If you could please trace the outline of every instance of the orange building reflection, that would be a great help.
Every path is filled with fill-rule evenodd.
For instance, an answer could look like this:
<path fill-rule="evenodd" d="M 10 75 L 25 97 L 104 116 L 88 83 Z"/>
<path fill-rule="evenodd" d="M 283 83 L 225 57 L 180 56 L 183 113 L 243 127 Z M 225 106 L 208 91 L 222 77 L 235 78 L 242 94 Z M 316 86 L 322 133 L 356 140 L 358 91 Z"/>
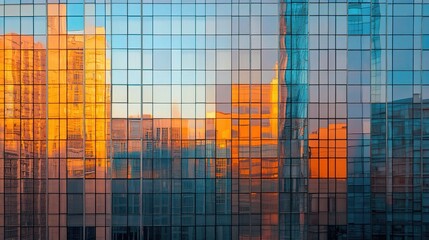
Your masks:
<path fill-rule="evenodd" d="M 347 225 L 347 185 L 346 181 L 347 175 L 347 126 L 345 123 L 329 124 L 327 128 L 319 128 L 317 132 L 310 133 L 308 142 L 309 148 L 309 182 L 308 186 L 309 200 L 309 220 L 308 225 L 309 231 L 308 236 L 310 239 L 315 238 L 322 238 L 327 239 L 332 236 L 329 234 L 334 226 L 341 226 L 343 227 Z"/>
<path fill-rule="evenodd" d="M 204 169 L 207 178 L 215 178 L 216 184 L 216 205 L 232 212 L 225 210 L 225 214 L 232 214 L 232 224 L 243 229 L 238 233 L 241 238 L 252 237 L 267 239 L 276 238 L 278 219 L 278 134 L 278 78 L 276 74 L 269 84 L 231 84 L 231 112 L 226 112 L 219 110 L 215 112 L 208 112 L 205 119 L 167 118 L 157 118 L 149 114 L 119 119 L 112 119 L 112 135 L 113 149 L 112 177 L 116 179 L 127 178 L 140 178 L 140 172 L 144 179 L 161 179 L 169 177 L 188 177 L 199 173 L 195 169 Z M 140 166 L 134 159 L 139 159 L 142 158 L 141 172 Z M 260 225 L 264 226 L 261 232 Z"/>
<path fill-rule="evenodd" d="M 276 238 L 276 232 L 275 227 L 278 223 L 278 155 L 278 113 L 279 106 L 278 99 L 279 95 L 278 76 L 278 65 L 274 69 L 275 75 L 269 84 L 231 84 L 231 113 L 226 113 L 219 111 L 215 114 L 216 138 L 216 150 L 229 149 L 231 158 L 232 186 L 232 213 L 239 216 L 232 220 L 239 222 L 242 230 L 238 233 L 240 238 L 253 237 L 268 239 Z M 261 232 L 253 230 L 251 225 L 265 225 Z M 251 214 L 260 214 L 261 220 L 250 218 Z"/>
<path fill-rule="evenodd" d="M 104 222 L 107 221 L 106 214 L 109 214 L 110 203 L 106 195 L 106 178 L 108 163 L 108 144 L 110 140 L 110 86 L 107 81 L 107 72 L 111 64 L 107 61 L 105 30 L 100 27 L 73 32 L 67 31 L 66 4 L 48 4 L 47 53 L 48 87 L 47 91 L 48 141 L 49 175 L 54 178 L 58 177 L 70 179 L 76 178 L 80 179 L 85 178 L 84 195 L 68 195 L 67 206 L 67 211 L 61 209 L 63 200 L 58 201 L 61 207 L 50 211 L 49 220 L 55 222 L 58 213 L 67 212 L 67 222 L 70 227 L 80 227 L 84 217 L 85 226 L 94 228 L 98 237 L 106 236 L 106 228 Z M 52 236 L 64 236 L 63 228 L 52 228 Z M 75 206 L 80 202 L 84 203 L 85 213 Z M 61 193 L 61 180 L 50 180 L 49 184 L 59 184 Z M 71 188 L 73 182 L 68 179 L 67 188 Z M 58 199 L 52 198 L 49 203 L 55 204 Z M 59 192 L 55 188 L 52 193 Z M 70 196 L 77 197 L 70 200 Z"/>
<path fill-rule="evenodd" d="M 279 212 L 278 179 L 278 133 L 279 103 L 277 65 L 274 69 L 275 75 L 269 84 L 231 84 L 231 112 L 220 110 L 207 114 L 205 119 L 157 119 L 148 115 L 110 120 L 110 86 L 107 81 L 110 63 L 107 59 L 104 28 L 84 29 L 80 32 L 67 32 L 66 4 L 48 4 L 47 19 L 48 24 L 46 46 L 35 41 L 33 37 L 9 34 L 0 37 L 0 88 L 5 93 L 0 98 L 0 153 L 5 163 L 0 175 L 12 181 L 0 182 L 5 194 L 5 209 L 0 209 L 4 213 L 7 226 L 19 226 L 24 221 L 33 221 L 33 225 L 42 226 L 49 222 L 49 235 L 54 238 L 67 238 L 67 227 L 95 227 L 98 238 L 102 239 L 110 234 L 105 226 L 110 220 L 110 184 L 108 175 L 111 139 L 115 168 L 112 172 L 112 178 L 161 178 L 170 175 L 162 168 L 139 169 L 145 159 L 164 159 L 171 162 L 173 176 L 175 170 L 182 168 L 179 176 L 194 177 L 193 169 L 204 163 L 207 177 L 216 178 L 216 201 L 219 215 L 232 214 L 232 226 L 240 226 L 239 237 L 276 238 Z M 30 234 L 17 227 L 4 235 L 13 238 L 45 238 L 46 231 L 41 228 L 34 228 Z M 73 189 L 73 184 L 85 178 L 85 186 Z M 22 179 L 42 179 L 36 184 Z M 31 194 L 24 193 L 31 186 Z M 173 165 L 179 160 L 179 166 Z M 77 208 L 83 206 L 84 210 Z"/>
<path fill-rule="evenodd" d="M 310 178 L 347 178 L 347 129 L 346 124 L 341 124 L 331 124 L 326 128 L 321 128 L 316 132 L 309 134 L 309 138 L 310 158 L 309 157 L 310 165 Z"/>
<path fill-rule="evenodd" d="M 0 37 L 0 92 L 5 93 L 0 96 L 0 153 L 5 163 L 0 174 L 11 181 L 0 182 L 5 194 L 5 209 L 0 210 L 5 216 L 5 226 L 19 226 L 24 223 L 36 226 L 45 226 L 47 220 L 50 224 L 49 235 L 55 237 L 63 238 L 67 237 L 66 222 L 75 220 L 67 219 L 66 188 L 65 180 L 69 178 L 106 178 L 110 116 L 110 86 L 106 82 L 106 72 L 110 64 L 106 59 L 106 38 L 103 28 L 96 28 L 95 32 L 90 33 L 85 31 L 72 33 L 66 30 L 66 4 L 48 4 L 47 18 L 48 26 L 46 43 L 37 42 L 32 36 L 19 35 L 15 33 L 8 33 Z M 25 239 L 29 238 L 46 239 L 46 230 L 41 227 L 36 227 L 28 233 L 18 227 L 9 227 L 5 237 Z M 88 191 L 85 201 L 87 215 L 106 214 L 106 209 L 95 208 L 95 180 L 93 190 L 90 183 L 84 191 Z M 96 193 L 105 193 L 105 183 L 100 182 Z M 86 226 L 95 226 L 95 216 L 93 221 L 87 220 Z M 97 228 L 97 236 L 103 236 L 105 231 Z M 98 202 L 106 201 L 104 195 L 99 195 Z M 99 221 L 104 215 L 98 215 Z"/>
<path fill-rule="evenodd" d="M 104 29 L 99 27 L 92 33 L 67 32 L 65 13 L 67 7 L 63 4 L 58 5 L 48 4 L 48 90 L 48 146 L 49 158 L 67 158 L 67 176 L 71 178 L 76 177 L 82 177 L 85 169 L 85 175 L 90 178 L 99 177 L 104 178 L 106 169 L 108 130 L 110 122 L 110 85 L 106 84 L 106 72 L 110 66 L 106 59 L 106 39 Z M 85 157 L 85 167 L 83 159 Z"/>
<path fill-rule="evenodd" d="M 4 216 L 4 226 L 18 226 L 23 222 L 32 222 L 36 225 L 43 225 L 45 221 L 44 214 L 46 210 L 45 197 L 46 182 L 42 181 L 35 182 L 31 179 L 41 179 L 45 178 L 46 134 L 46 86 L 46 64 L 46 54 L 43 44 L 35 42 L 33 36 L 21 36 L 13 33 L 0 36 L 0 93 L 0 147 L 0 160 L 4 162 L 4 167 L 0 169 L 0 176 L 6 180 L 0 182 L 0 188 L 4 194 L 4 210 L 2 203 L 0 211 Z M 36 228 L 32 231 L 22 231 L 18 228 L 9 228 L 4 234 L 5 238 L 27 239 L 32 238 L 44 238 L 44 231 L 40 228 Z M 30 188 L 33 194 L 26 194 Z"/>

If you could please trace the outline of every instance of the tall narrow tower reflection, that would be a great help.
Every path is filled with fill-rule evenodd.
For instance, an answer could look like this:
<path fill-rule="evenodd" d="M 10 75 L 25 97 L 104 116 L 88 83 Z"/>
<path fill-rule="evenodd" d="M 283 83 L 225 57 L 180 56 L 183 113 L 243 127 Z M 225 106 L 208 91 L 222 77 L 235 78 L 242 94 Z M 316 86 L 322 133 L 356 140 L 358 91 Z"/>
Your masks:
<path fill-rule="evenodd" d="M 106 177 L 108 162 L 108 152 L 110 116 L 110 87 L 106 81 L 106 71 L 109 67 L 106 54 L 106 40 L 104 28 L 85 28 L 71 31 L 67 28 L 66 4 L 48 4 L 47 56 L 48 80 L 47 96 L 48 134 L 49 193 L 49 206 L 58 206 L 50 209 L 49 220 L 55 224 L 52 229 L 59 229 L 60 236 L 64 236 L 61 226 L 67 225 L 67 237 L 77 237 L 85 233 L 85 238 L 105 234 L 106 218 L 109 201 L 106 197 Z M 63 193 L 58 196 L 58 192 Z"/>
<path fill-rule="evenodd" d="M 0 37 L 0 86 L 2 94 L 0 101 L 0 154 L 0 158 L 4 163 L 4 167 L 0 168 L 0 174 L 6 179 L 0 182 L 0 187 L 4 196 L 4 207 L 2 203 L 0 211 L 4 216 L 4 237 L 22 239 L 45 238 L 46 206 L 46 173 L 45 169 L 46 165 L 46 85 L 46 51 L 42 43 L 36 42 L 32 36 L 22 36 L 15 33 L 9 33 Z M 29 226 L 23 229 L 19 226 Z"/>

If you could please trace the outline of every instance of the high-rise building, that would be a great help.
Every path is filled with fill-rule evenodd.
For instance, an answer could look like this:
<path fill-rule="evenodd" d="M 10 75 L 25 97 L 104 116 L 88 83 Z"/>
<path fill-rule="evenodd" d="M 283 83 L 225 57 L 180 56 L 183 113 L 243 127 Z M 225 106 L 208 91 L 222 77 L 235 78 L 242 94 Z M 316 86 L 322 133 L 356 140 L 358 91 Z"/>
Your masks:
<path fill-rule="evenodd" d="M 347 217 L 346 213 L 347 201 L 346 195 L 347 191 L 346 183 L 347 173 L 347 168 L 346 164 L 347 160 L 347 128 L 346 124 L 331 124 L 326 128 L 321 128 L 309 134 L 308 138 L 309 154 L 309 179 L 308 186 L 309 202 L 308 235 L 309 239 L 316 238 L 332 239 L 345 238 L 347 235 Z"/>
<path fill-rule="evenodd" d="M 85 237 L 92 238 L 97 231 L 99 236 L 106 236 L 106 205 L 110 205 L 106 196 L 106 170 L 109 164 L 108 153 L 110 118 L 110 87 L 106 80 L 108 61 L 106 55 L 106 43 L 105 30 L 100 27 L 94 32 L 77 32 L 67 31 L 66 4 L 48 4 L 46 8 L 46 22 L 47 30 L 42 43 L 30 34 L 19 34 L 19 31 L 5 34 L 1 38 L 2 101 L 0 105 L 3 110 L 2 123 L 2 174 L 5 178 L 2 182 L 4 201 L 3 211 L 4 223 L 4 239 L 26 239 L 61 238 L 77 236 L 83 233 L 83 226 L 87 228 Z M 96 203 L 104 202 L 104 208 L 96 208 Z"/>
<path fill-rule="evenodd" d="M 110 160 L 108 159 L 110 138 L 110 83 L 106 81 L 109 67 L 106 51 L 107 44 L 105 29 L 101 27 L 88 26 L 80 30 L 69 29 L 75 23 L 67 19 L 67 4 L 47 4 L 47 117 L 48 121 L 47 128 L 48 177 L 49 195 L 48 202 L 50 209 L 48 216 L 49 236 L 55 238 L 78 238 L 84 234 L 86 239 L 101 238 L 109 234 L 107 229 L 110 213 L 110 181 L 106 175 Z"/>
<path fill-rule="evenodd" d="M 376 239 L 429 238 L 429 202 L 427 173 L 429 158 L 429 2 L 422 0 L 408 1 L 362 0 L 310 1 L 300 0 L 80 0 L 58 1 L 26 0 L 0 0 L 0 239 Z"/>
<path fill-rule="evenodd" d="M 2 164 L 0 171 L 3 179 L 0 184 L 2 196 L 2 205 L 3 237 L 7 239 L 22 239 L 41 238 L 45 237 L 46 210 L 46 157 L 46 103 L 46 53 L 43 45 L 39 42 L 35 42 L 33 36 L 21 36 L 17 34 L 11 33 L 0 37 L 1 52 L 0 50 L 1 92 L 0 108 L 1 116 L 1 136 L 0 153 Z M 23 229 L 19 226 L 29 227 Z"/>

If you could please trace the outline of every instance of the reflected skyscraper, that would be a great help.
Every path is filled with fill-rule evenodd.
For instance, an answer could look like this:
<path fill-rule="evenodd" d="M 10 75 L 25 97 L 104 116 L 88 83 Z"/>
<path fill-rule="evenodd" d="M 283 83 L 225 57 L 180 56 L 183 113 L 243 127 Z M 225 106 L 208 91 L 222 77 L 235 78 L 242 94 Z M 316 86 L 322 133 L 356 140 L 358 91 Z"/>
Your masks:
<path fill-rule="evenodd" d="M 107 170 L 110 163 L 108 158 L 110 137 L 110 86 L 107 80 L 109 65 L 106 52 L 107 45 L 104 27 L 86 27 L 80 31 L 70 29 L 71 22 L 66 20 L 67 4 L 47 4 L 47 11 L 47 97 L 47 140 L 49 192 L 48 203 L 50 207 L 48 218 L 50 236 L 62 238 L 78 238 L 83 235 L 86 239 L 108 235 L 108 218 L 110 206 L 108 191 L 110 182 L 107 178 Z"/>
<path fill-rule="evenodd" d="M 61 238 L 77 236 L 83 233 L 83 225 L 87 228 L 86 237 L 95 236 L 96 216 L 98 221 L 104 219 L 103 227 L 96 229 L 102 237 L 106 230 L 105 209 L 97 210 L 95 202 L 106 201 L 105 192 L 106 182 L 94 179 L 105 179 L 108 163 L 108 157 L 110 102 L 110 89 L 106 82 L 106 41 L 104 28 L 98 28 L 90 34 L 67 31 L 65 4 L 48 4 L 47 9 L 47 32 L 43 44 L 30 35 L 22 35 L 14 33 L 3 35 L 1 39 L 3 97 L 1 106 L 3 110 L 2 153 L 4 164 L 2 169 L 4 194 L 4 237 L 26 239 L 41 238 Z"/>
<path fill-rule="evenodd" d="M 1 155 L 2 167 L 0 171 L 3 179 L 0 184 L 2 191 L 2 208 L 3 223 L 5 227 L 3 233 L 4 238 L 13 238 L 30 239 L 34 237 L 45 238 L 46 204 L 46 149 L 46 121 L 45 117 L 46 111 L 46 95 L 45 91 L 46 77 L 46 54 L 43 44 L 35 41 L 33 37 L 11 33 L 0 37 L 1 51 L 0 50 L 1 60 L 0 67 L 1 71 L 2 95 L 0 105 L 2 116 L 1 123 Z M 19 226 L 28 226 L 24 230 Z"/>
<path fill-rule="evenodd" d="M 326 128 L 321 128 L 316 131 L 309 134 L 308 146 L 309 146 L 309 201 L 309 238 L 341 239 L 347 237 L 347 185 L 346 187 L 347 169 L 346 159 L 347 155 L 347 128 L 346 124 L 331 124 Z"/>

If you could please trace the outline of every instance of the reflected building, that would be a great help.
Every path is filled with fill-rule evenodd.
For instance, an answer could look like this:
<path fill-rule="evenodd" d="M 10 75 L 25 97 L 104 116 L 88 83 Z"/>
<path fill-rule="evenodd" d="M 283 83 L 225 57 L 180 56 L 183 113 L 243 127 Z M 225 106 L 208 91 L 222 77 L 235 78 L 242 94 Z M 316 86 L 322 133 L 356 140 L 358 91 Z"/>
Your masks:
<path fill-rule="evenodd" d="M 2 202 L 1 211 L 3 224 L 2 233 L 5 238 L 22 239 L 45 238 L 46 222 L 46 191 L 47 187 L 46 178 L 46 97 L 46 52 L 42 43 L 36 42 L 32 36 L 22 36 L 11 33 L 0 37 L 0 64 L 2 96 L 0 100 L 1 115 L 0 138 L 1 160 L 3 165 L 0 173 L 3 179 L 0 184 L 2 195 Z"/>
<path fill-rule="evenodd" d="M 181 237 L 190 238 L 209 237 L 213 233 L 220 234 L 219 238 L 277 238 L 278 224 L 278 162 L 277 157 L 278 145 L 278 79 L 276 75 L 269 84 L 256 85 L 242 84 L 231 85 L 232 105 L 230 112 L 208 112 L 206 119 L 162 119 L 147 114 L 137 118 L 112 119 L 113 158 L 112 163 L 112 238 L 128 237 L 159 238 Z M 195 225 L 199 227 L 188 227 Z"/>
<path fill-rule="evenodd" d="M 420 94 L 415 94 L 412 98 L 402 99 L 386 104 L 378 103 L 372 104 L 371 137 L 371 214 L 372 238 L 383 236 L 403 236 L 415 238 L 425 238 L 429 235 L 425 220 L 419 221 L 420 217 L 425 215 L 424 210 L 428 204 L 424 193 L 427 186 L 425 182 L 427 160 L 425 156 L 428 147 L 425 138 L 429 132 L 429 126 L 425 124 L 428 112 L 428 100 L 422 99 Z"/>
<path fill-rule="evenodd" d="M 104 29 L 98 28 L 92 34 L 67 32 L 66 19 L 66 4 L 49 4 L 47 10 L 47 23 L 48 29 L 45 43 L 38 42 L 32 36 L 20 35 L 12 33 L 1 36 L 1 70 L 4 96 L 0 104 L 4 111 L 2 128 L 2 157 L 4 161 L 2 186 L 4 195 L 4 237 L 8 239 L 45 239 L 49 233 L 50 238 L 74 238 L 84 235 L 90 239 L 97 231 L 99 236 L 105 236 L 106 226 L 106 189 L 106 175 L 108 163 L 108 151 L 110 104 L 110 89 L 106 82 L 106 70 L 108 66 L 106 59 L 106 41 Z M 103 208 L 96 207 L 96 200 L 99 205 L 104 201 Z"/>
<path fill-rule="evenodd" d="M 231 89 L 232 100 L 231 113 L 216 112 L 216 151 L 227 149 L 231 159 L 225 159 L 231 169 L 231 206 L 233 238 L 259 238 L 270 239 L 278 237 L 278 145 L 278 107 L 279 96 L 278 77 L 277 72 L 277 64 L 274 69 L 275 75 L 270 83 L 257 85 L 247 84 L 232 84 Z"/>
<path fill-rule="evenodd" d="M 347 235 L 347 174 L 347 128 L 346 124 L 337 123 L 328 125 L 326 128 L 320 128 L 316 131 L 309 134 L 309 139 L 308 143 L 309 149 L 309 196 L 309 213 L 308 234 L 309 238 L 336 239 L 345 239 Z"/>
<path fill-rule="evenodd" d="M 4 110 L 1 141 L 4 163 L 1 185 L 3 202 L 1 213 L 5 224 L 0 226 L 1 235 L 9 239 L 23 238 L 78 239 L 148 239 L 171 238 L 195 239 L 278 238 L 279 213 L 278 188 L 279 89 L 278 68 L 271 69 L 277 61 L 278 50 L 275 45 L 277 38 L 278 4 L 273 2 L 260 6 L 258 16 L 265 16 L 252 23 L 270 26 L 268 37 L 259 43 L 260 52 L 252 52 L 253 66 L 248 61 L 250 52 L 238 51 L 238 37 L 243 44 L 251 41 L 231 23 L 232 12 L 220 12 L 237 6 L 208 5 L 209 9 L 219 9 L 219 20 L 216 12 L 209 13 L 207 19 L 199 17 L 205 5 L 192 4 L 184 4 L 183 10 L 193 17 L 171 18 L 172 12 L 163 9 L 182 7 L 178 4 L 116 3 L 107 2 L 54 4 L 47 3 L 21 4 L 12 1 L 2 5 L 0 20 L 2 39 L 2 72 L 4 97 L 0 105 Z M 220 51 L 199 46 L 202 37 L 212 38 L 206 43 L 224 45 Z M 250 28 L 250 22 L 243 19 L 240 29 Z M 177 42 L 183 42 L 183 53 L 177 50 Z M 255 28 L 257 36 L 262 34 L 261 28 Z M 262 57 L 263 63 L 255 61 Z"/>
<path fill-rule="evenodd" d="M 50 209 L 48 217 L 50 222 L 49 236 L 63 238 L 78 238 L 83 237 L 90 238 L 106 236 L 110 204 L 108 195 L 109 183 L 107 169 L 109 165 L 108 150 L 110 139 L 109 129 L 110 125 L 110 89 L 106 78 L 109 67 L 106 51 L 107 44 L 104 28 L 84 29 L 80 32 L 68 30 L 68 24 L 66 16 L 67 8 L 66 4 L 48 4 L 47 35 L 47 79 L 48 83 L 47 96 L 47 146 L 49 170 L 49 199 Z"/>

